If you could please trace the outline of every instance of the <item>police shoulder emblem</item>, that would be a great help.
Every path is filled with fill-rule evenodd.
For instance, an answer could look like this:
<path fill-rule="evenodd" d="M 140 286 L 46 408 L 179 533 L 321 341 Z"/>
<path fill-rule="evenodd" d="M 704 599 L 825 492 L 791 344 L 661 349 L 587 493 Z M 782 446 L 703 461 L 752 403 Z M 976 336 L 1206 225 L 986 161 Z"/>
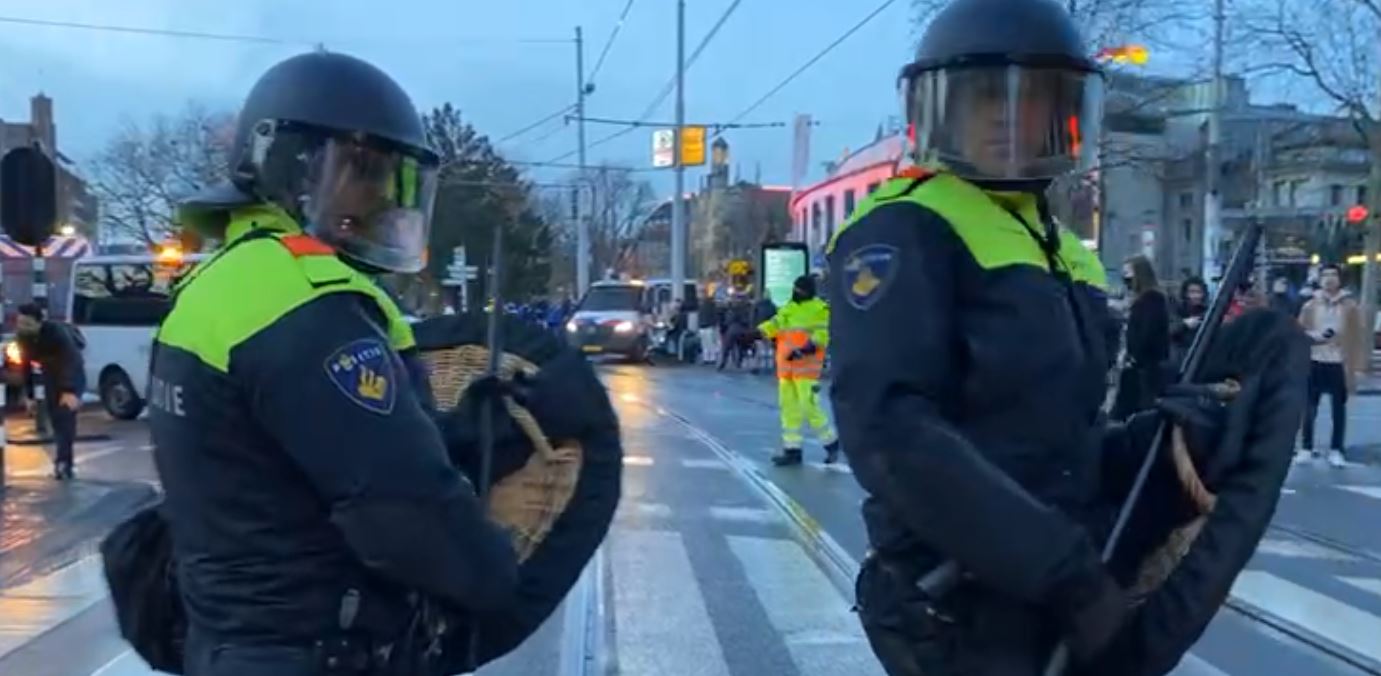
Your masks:
<path fill-rule="evenodd" d="M 891 245 L 875 244 L 860 248 L 851 253 L 845 261 L 843 267 L 843 282 L 848 303 L 859 310 L 868 310 L 882 298 L 894 279 L 898 268 L 899 250 Z"/>
<path fill-rule="evenodd" d="M 392 412 L 396 397 L 396 379 L 390 351 L 381 340 L 370 338 L 353 341 L 339 348 L 328 357 L 324 364 L 327 375 L 346 397 L 359 406 L 376 413 L 386 415 Z"/>

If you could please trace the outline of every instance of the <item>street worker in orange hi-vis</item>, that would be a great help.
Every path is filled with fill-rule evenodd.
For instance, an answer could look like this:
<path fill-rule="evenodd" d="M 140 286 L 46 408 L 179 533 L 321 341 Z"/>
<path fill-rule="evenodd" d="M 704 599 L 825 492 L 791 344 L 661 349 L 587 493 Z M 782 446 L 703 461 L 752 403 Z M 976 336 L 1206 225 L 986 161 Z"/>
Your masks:
<path fill-rule="evenodd" d="M 815 279 L 807 274 L 794 281 L 792 300 L 782 307 L 775 316 L 758 327 L 765 338 L 776 341 L 776 360 L 783 439 L 783 451 L 772 460 L 778 466 L 800 465 L 803 460 L 801 427 L 807 420 L 826 450 L 825 464 L 831 464 L 839 459 L 839 442 L 829 418 L 820 405 L 819 382 L 823 369 L 828 342 L 829 306 L 817 297 Z"/>

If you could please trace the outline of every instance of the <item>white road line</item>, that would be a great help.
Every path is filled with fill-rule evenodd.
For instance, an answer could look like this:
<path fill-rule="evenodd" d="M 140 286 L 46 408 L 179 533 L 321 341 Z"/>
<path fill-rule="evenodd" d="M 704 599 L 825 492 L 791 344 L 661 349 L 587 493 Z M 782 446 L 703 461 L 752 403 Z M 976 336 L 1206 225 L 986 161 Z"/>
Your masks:
<path fill-rule="evenodd" d="M 1239 576 L 1232 588 L 1233 596 L 1286 621 L 1306 629 L 1371 660 L 1381 662 L 1381 641 L 1376 640 L 1381 634 L 1381 618 L 1325 595 L 1263 571 L 1247 570 Z"/>
<path fill-rule="evenodd" d="M 621 500 L 616 512 L 616 516 L 629 517 L 669 518 L 674 514 L 670 505 L 629 500 Z"/>
<path fill-rule="evenodd" d="M 1346 577 L 1340 576 L 1338 579 L 1345 583 L 1381 597 L 1381 579 L 1356 577 Z"/>
<path fill-rule="evenodd" d="M 716 458 L 686 458 L 681 460 L 681 464 L 684 468 L 691 469 L 730 470 L 730 468 L 722 461 Z"/>
<path fill-rule="evenodd" d="M 717 520 L 729 522 L 765 524 L 779 524 L 784 520 L 777 511 L 761 508 L 726 506 L 709 506 L 709 512 L 711 517 Z"/>
<path fill-rule="evenodd" d="M 89 556 L 54 572 L 24 584 L 0 592 L 0 659 L 40 635 L 86 610 L 107 595 L 100 557 Z"/>
<path fill-rule="evenodd" d="M 116 656 L 89 676 L 157 676 L 162 672 L 154 672 L 133 650 L 127 649 Z"/>
<path fill-rule="evenodd" d="M 1199 657 L 1191 653 L 1186 654 L 1178 666 L 1166 676 L 1229 676 L 1228 674 Z"/>
<path fill-rule="evenodd" d="M 1345 485 L 1338 485 L 1337 488 L 1361 495 L 1371 498 L 1381 500 L 1381 486 Z"/>
<path fill-rule="evenodd" d="M 1301 558 L 1349 562 L 1356 561 L 1356 557 L 1311 543 L 1296 540 L 1266 537 L 1260 542 L 1255 553 L 1294 558 Z"/>
<path fill-rule="evenodd" d="M 729 676 L 729 670 L 680 534 L 655 531 L 622 531 L 610 534 L 610 563 L 613 568 L 617 654 L 620 674 L 693 674 L 697 676 Z"/>
<path fill-rule="evenodd" d="M 624 466 L 640 466 L 645 467 L 654 465 L 654 460 L 651 456 L 628 455 L 624 455 L 622 461 Z"/>
<path fill-rule="evenodd" d="M 782 635 L 789 653 L 800 673 L 824 676 L 865 676 L 883 673 L 849 604 L 796 541 L 788 540 L 730 536 L 729 546 L 742 565 L 751 586 L 774 628 Z"/>

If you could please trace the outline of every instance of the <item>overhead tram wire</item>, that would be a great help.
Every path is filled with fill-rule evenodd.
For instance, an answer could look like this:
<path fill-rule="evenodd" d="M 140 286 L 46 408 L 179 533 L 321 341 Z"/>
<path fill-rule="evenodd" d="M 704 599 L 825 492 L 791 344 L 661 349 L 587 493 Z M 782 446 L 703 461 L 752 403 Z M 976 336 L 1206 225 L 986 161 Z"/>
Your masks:
<path fill-rule="evenodd" d="M 261 36 L 150 28 L 145 27 L 39 19 L 24 17 L 0 16 L 0 24 L 9 24 L 153 36 L 260 44 L 292 45 L 313 47 L 321 45 L 321 41 L 286 39 Z M 572 42 L 566 38 L 499 37 L 463 37 L 447 38 L 448 42 L 471 43 L 564 44 Z"/>
<path fill-rule="evenodd" d="M 505 136 L 494 142 L 495 145 L 502 144 L 538 128 L 576 108 L 576 104 L 568 104 L 560 109 L 520 129 Z"/>
<path fill-rule="evenodd" d="M 770 99 L 789 85 L 840 45 L 851 37 L 884 11 L 894 4 L 898 0 L 886 0 L 882 4 L 865 17 L 842 35 L 827 46 L 775 87 L 750 106 L 731 119 L 731 124 L 736 123 L 754 112 Z"/>
<path fill-rule="evenodd" d="M 741 4 L 743 0 L 734 0 L 724 11 L 714 25 L 701 41 L 686 61 L 683 69 L 688 70 L 705 50 L 727 21 Z M 675 88 L 675 73 L 672 77 L 639 119 L 642 123 L 651 117 Z M 628 135 L 637 130 L 637 126 L 631 126 L 597 140 L 587 145 L 587 149 L 601 146 Z M 579 150 L 573 150 L 553 159 L 549 162 L 559 162 L 577 154 Z"/>
<path fill-rule="evenodd" d="M 604 46 L 590 75 L 587 79 L 588 83 L 593 84 L 596 80 L 629 14 L 636 0 L 628 0 L 621 13 L 620 16 Z"/>

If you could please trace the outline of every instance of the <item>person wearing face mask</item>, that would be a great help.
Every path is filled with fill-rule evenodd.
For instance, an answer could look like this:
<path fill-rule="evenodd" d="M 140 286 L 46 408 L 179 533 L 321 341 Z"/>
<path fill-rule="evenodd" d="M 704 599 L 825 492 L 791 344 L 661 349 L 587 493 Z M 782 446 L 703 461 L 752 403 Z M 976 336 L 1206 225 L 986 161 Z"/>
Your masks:
<path fill-rule="evenodd" d="M 1181 283 L 1174 321 L 1171 326 L 1171 342 L 1173 363 L 1178 366 L 1183 360 L 1201 324 L 1208 308 L 1207 303 L 1208 295 L 1206 283 L 1200 277 L 1190 276 Z"/>
<path fill-rule="evenodd" d="M 1124 420 L 1137 412 L 1151 409 L 1163 386 L 1165 368 L 1170 356 L 1170 322 L 1168 301 L 1161 291 L 1150 261 L 1145 256 L 1134 256 L 1123 265 L 1123 283 L 1132 299 L 1125 332 L 1125 347 L 1126 353 L 1112 415 L 1115 420 Z"/>
<path fill-rule="evenodd" d="M 805 274 L 794 281 L 791 301 L 787 303 L 769 319 L 757 327 L 766 340 L 775 340 L 783 449 L 772 461 L 779 466 L 801 465 L 803 461 L 803 424 L 808 422 L 826 450 L 825 464 L 837 462 L 840 448 L 834 429 L 819 402 L 819 382 L 823 369 L 825 354 L 829 341 L 829 306 L 817 297 L 815 278 Z"/>

